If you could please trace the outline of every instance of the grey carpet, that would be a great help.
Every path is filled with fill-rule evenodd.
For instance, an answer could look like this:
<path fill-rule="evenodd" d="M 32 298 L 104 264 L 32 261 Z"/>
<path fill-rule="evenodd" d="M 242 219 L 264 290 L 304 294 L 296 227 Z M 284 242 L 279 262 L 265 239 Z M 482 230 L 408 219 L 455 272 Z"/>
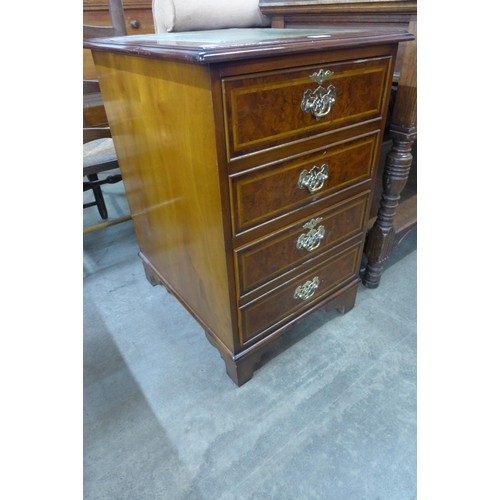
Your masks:
<path fill-rule="evenodd" d="M 360 286 L 355 308 L 347 314 L 317 312 L 287 332 L 276 351 L 266 354 L 251 380 L 238 389 L 225 373 L 224 364 L 216 350 L 208 343 L 201 328 L 162 286 L 153 287 L 145 280 L 131 221 L 84 236 L 84 499 L 190 500 L 265 499 L 415 500 L 416 496 L 416 230 L 406 237 L 388 261 L 380 287 L 372 291 Z"/>

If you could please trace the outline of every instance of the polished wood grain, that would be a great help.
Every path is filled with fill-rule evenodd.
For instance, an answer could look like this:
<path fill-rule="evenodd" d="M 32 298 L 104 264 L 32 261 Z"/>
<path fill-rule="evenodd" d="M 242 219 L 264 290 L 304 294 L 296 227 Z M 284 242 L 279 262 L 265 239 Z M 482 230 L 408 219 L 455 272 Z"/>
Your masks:
<path fill-rule="evenodd" d="M 370 222 L 365 253 L 369 261 L 367 273 L 362 282 L 369 288 L 376 288 L 380 282 L 384 262 L 389 256 L 392 250 L 417 223 L 417 203 L 416 184 L 407 189 L 407 181 L 409 177 L 416 178 L 416 163 L 414 143 L 416 139 L 417 39 L 417 1 L 410 0 L 260 0 L 259 5 L 262 12 L 271 17 L 273 28 L 284 29 L 328 28 L 334 26 L 350 29 L 365 26 L 384 31 L 402 30 L 414 34 L 415 40 L 400 43 L 393 75 L 394 85 L 397 89 L 395 106 L 390 121 L 390 136 L 394 143 L 394 148 L 387 156 L 384 152 L 385 189 L 373 199 L 372 211 L 380 210 L 380 215 Z M 380 198 L 383 191 L 385 198 Z"/>
<path fill-rule="evenodd" d="M 136 35 L 141 34 L 154 33 L 154 25 L 150 6 L 144 5 L 136 5 L 136 6 L 129 4 L 124 0 L 124 16 L 126 31 L 126 35 Z M 110 24 L 111 18 L 110 12 L 106 9 L 96 9 L 93 7 L 84 7 L 84 22 L 98 26 Z"/>
<path fill-rule="evenodd" d="M 100 127 L 108 125 L 107 117 L 105 112 L 104 105 L 100 92 L 92 94 L 83 97 L 83 123 L 85 127 Z"/>
<path fill-rule="evenodd" d="M 105 140 L 99 144 L 105 149 L 90 147 L 84 148 L 83 169 L 83 176 L 88 178 L 83 183 L 83 191 L 92 190 L 94 195 L 94 200 L 83 204 L 85 209 L 96 205 L 100 215 L 104 222 L 92 225 L 84 228 L 84 234 L 102 229 L 131 219 L 130 214 L 113 220 L 108 220 L 108 212 L 101 186 L 105 184 L 113 184 L 121 181 L 122 177 L 120 172 L 109 175 L 109 170 L 119 170 L 119 164 L 113 146 L 112 136 L 104 113 L 98 113 L 99 109 L 104 111 L 98 80 L 83 80 L 83 145 L 99 140 Z M 111 36 L 125 33 L 125 27 L 123 13 L 122 0 L 109 0 L 109 6 L 112 14 L 113 26 L 83 26 L 83 38 L 105 36 Z M 106 177 L 99 178 L 99 174 L 106 172 Z M 93 103 L 101 101 L 101 106 L 94 106 Z"/>
<path fill-rule="evenodd" d="M 99 0 L 83 0 L 83 24 L 98 26 L 111 26 L 113 23 L 113 15 L 116 18 L 123 15 L 125 32 L 120 34 L 134 35 L 147 33 L 151 34 L 155 32 L 152 11 L 152 0 L 123 0 L 123 13 L 115 12 L 113 5 L 110 7 L 107 1 Z M 83 55 L 83 75 L 84 79 L 95 79 L 97 76 L 90 50 L 84 48 Z"/>
<path fill-rule="evenodd" d="M 397 93 L 389 132 L 393 142 L 391 149 L 387 155 L 385 165 L 382 185 L 383 187 L 377 219 L 369 231 L 365 251 L 367 262 L 366 271 L 362 281 L 367 288 L 375 288 L 379 287 L 384 262 L 388 259 L 394 246 L 416 225 L 417 216 L 416 193 L 411 201 L 402 209 L 399 224 L 396 220 L 401 194 L 408 180 L 413 162 L 412 147 L 417 134 L 417 68 L 414 47 L 408 45 L 403 48 L 403 62 L 407 70 L 402 74 Z M 416 37 L 417 29 L 417 23 L 416 16 L 412 16 L 411 29 Z"/>
<path fill-rule="evenodd" d="M 229 376 L 238 386 L 248 381 L 259 358 L 289 328 L 318 309 L 334 307 L 345 313 L 354 306 L 375 172 L 389 96 L 397 40 L 406 40 L 406 35 L 385 33 L 383 42 L 373 33 L 344 32 L 318 39 L 300 32 L 281 37 L 275 30 L 268 40 L 263 30 L 229 30 L 220 43 L 214 43 L 217 33 L 202 33 L 87 41 L 93 54 L 120 163 L 147 279 L 153 284 L 163 283 L 201 325 L 209 340 L 219 350 Z M 322 66 L 339 68 L 353 77 L 350 85 L 339 83 L 340 95 L 351 95 L 340 108 L 350 119 L 338 125 L 304 132 L 299 122 L 294 132 L 235 158 L 228 154 L 230 85 L 244 96 L 246 88 L 257 95 L 273 91 L 268 82 L 295 74 L 308 77 L 309 71 Z M 300 172 L 324 161 L 329 161 L 329 184 L 315 193 L 297 187 Z M 286 114 L 287 88 L 283 79 L 260 113 L 265 139 L 278 132 L 272 124 L 276 102 Z M 324 244 L 311 252 L 295 247 L 305 225 L 314 216 L 321 217 L 325 228 Z M 317 277 L 319 287 L 309 299 L 294 298 L 296 289 Z M 363 78 L 380 72 L 379 81 L 370 83 Z M 363 106 L 376 111 L 364 115 Z"/>
<path fill-rule="evenodd" d="M 92 2 L 91 9 L 100 9 L 104 16 L 99 20 L 85 14 L 85 0 L 84 1 L 83 32 L 83 39 L 103 37 L 123 36 L 127 34 L 127 30 L 123 4 L 123 0 L 109 0 L 100 3 Z M 99 88 L 95 90 L 86 89 L 85 86 L 97 78 L 90 51 L 84 48 L 83 53 L 84 70 L 83 71 L 84 85 L 83 120 L 85 127 L 100 127 L 107 126 L 108 122 Z"/>
<path fill-rule="evenodd" d="M 334 11 L 345 11 L 346 7 L 354 11 L 374 12 L 373 11 L 379 12 L 385 10 L 406 12 L 411 11 L 416 8 L 417 0 L 319 0 L 288 0 L 259 0 L 259 6 L 266 14 L 283 13 L 281 9 L 293 7 L 297 12 L 309 12 L 314 10 L 323 12 Z M 320 1 L 325 4 L 323 8 L 320 8 Z"/>
<path fill-rule="evenodd" d="M 226 264 L 223 227 L 223 210 L 219 186 L 209 72 L 206 67 L 157 61 L 151 59 L 116 56 L 99 52 L 94 55 L 109 120 L 119 157 L 128 199 L 141 252 L 167 285 L 189 306 L 193 315 L 218 336 L 230 349 L 234 349 L 229 296 L 230 290 Z"/>
<path fill-rule="evenodd" d="M 315 214 L 310 218 L 302 219 L 295 224 L 235 250 L 235 254 L 238 270 L 238 287 L 240 299 L 262 285 L 267 284 L 266 289 L 277 285 L 291 278 L 290 274 L 300 273 L 302 264 L 312 265 L 314 260 L 322 259 L 324 252 L 352 237 L 362 234 L 368 202 L 369 192 L 365 192 L 333 207 Z M 302 235 L 307 234 L 310 230 L 305 227 L 311 220 L 321 218 L 315 227 L 323 227 L 324 234 L 318 247 L 313 250 L 308 250 L 304 248 L 297 248 L 297 242 Z"/>
<path fill-rule="evenodd" d="M 219 30 L 209 30 L 201 32 L 173 33 L 142 35 L 120 39 L 100 40 L 98 44 L 90 40 L 85 47 L 97 51 L 101 51 L 198 64 L 235 61 L 239 62 L 247 60 L 271 57 L 276 59 L 277 67 L 287 67 L 278 59 L 289 55 L 320 54 L 324 56 L 333 50 L 343 50 L 372 47 L 396 44 L 408 40 L 413 40 L 413 36 L 405 32 L 372 30 L 365 28 L 305 30 L 278 30 L 266 28 L 249 28 L 245 29 Z"/>
<path fill-rule="evenodd" d="M 355 280 L 362 252 L 362 243 L 358 242 L 356 246 L 347 249 L 340 253 L 335 252 L 328 252 L 319 266 L 309 268 L 307 272 L 286 283 L 263 297 L 240 308 L 241 340 L 243 344 L 251 340 L 256 340 L 260 336 L 269 334 L 284 322 L 320 300 L 335 289 L 340 287 L 351 280 Z M 309 280 L 313 280 L 315 276 L 319 279 L 319 285 L 314 294 L 308 299 L 304 300 L 294 297 L 294 293 L 297 287 L 304 284 Z"/>
<path fill-rule="evenodd" d="M 228 137 L 228 154 L 230 158 L 254 152 L 278 144 L 291 138 L 300 138 L 381 116 L 385 75 L 391 58 L 368 60 L 309 67 L 299 71 L 288 70 L 283 72 L 258 75 L 242 78 L 224 79 L 223 84 L 226 97 L 226 113 Z M 334 74 L 323 83 L 323 89 L 333 85 L 336 91 L 336 99 L 329 113 L 318 120 L 300 108 L 305 91 L 314 91 L 320 86 L 310 78 L 321 70 L 330 71 Z"/>
<path fill-rule="evenodd" d="M 259 0 L 259 8 L 264 14 L 271 17 L 273 28 L 308 29 L 326 28 L 334 26 L 348 29 L 352 28 L 369 27 L 385 31 L 408 31 L 411 16 L 417 12 L 417 0 L 298 0 L 294 1 L 268 0 Z M 399 81 L 402 65 L 402 59 L 398 54 L 393 75 L 394 82 Z M 405 42 L 400 45 L 404 46 Z"/>
<path fill-rule="evenodd" d="M 363 182 L 370 181 L 375 162 L 375 148 L 378 134 L 372 134 L 367 136 L 344 142 L 338 145 L 325 147 L 322 151 L 305 154 L 301 158 L 275 163 L 231 177 L 231 187 L 234 215 L 233 219 L 235 235 L 312 203 L 356 185 L 362 186 Z M 328 165 L 329 175 L 321 189 L 313 193 L 306 189 L 298 188 L 300 173 L 324 165 Z"/>

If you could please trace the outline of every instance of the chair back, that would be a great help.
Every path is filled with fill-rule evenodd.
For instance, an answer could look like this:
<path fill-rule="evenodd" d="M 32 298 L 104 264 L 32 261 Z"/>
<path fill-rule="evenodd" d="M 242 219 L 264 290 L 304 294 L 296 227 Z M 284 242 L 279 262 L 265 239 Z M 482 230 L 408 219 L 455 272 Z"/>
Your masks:
<path fill-rule="evenodd" d="M 83 191 L 93 190 L 95 200 L 83 204 L 83 208 L 97 206 L 100 215 L 104 222 L 84 228 L 84 234 L 132 219 L 130 214 L 107 221 L 108 213 L 101 186 L 105 184 L 113 184 L 122 180 L 121 172 L 108 176 L 104 179 L 99 179 L 97 174 L 119 168 L 111 132 L 109 126 L 86 126 L 86 106 L 100 109 L 103 105 L 98 80 L 83 79 L 84 114 L 83 139 L 84 149 L 83 174 L 88 180 L 83 183 Z M 112 26 L 97 26 L 83 25 L 83 39 L 106 37 L 123 36 L 127 35 L 123 6 L 122 0 L 108 0 L 108 4 L 111 18 Z"/>
<path fill-rule="evenodd" d="M 83 25 L 83 38 L 95 38 L 119 36 L 126 36 L 127 32 L 123 4 L 123 0 L 107 0 L 111 19 L 111 26 L 103 26 Z"/>

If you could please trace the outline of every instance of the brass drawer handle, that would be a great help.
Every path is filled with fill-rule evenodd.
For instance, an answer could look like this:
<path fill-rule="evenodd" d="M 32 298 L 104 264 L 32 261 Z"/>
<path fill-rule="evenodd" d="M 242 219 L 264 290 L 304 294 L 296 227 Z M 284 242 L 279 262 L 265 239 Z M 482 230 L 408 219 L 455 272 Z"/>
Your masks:
<path fill-rule="evenodd" d="M 315 117 L 317 121 L 328 114 L 331 110 L 332 106 L 336 99 L 336 88 L 330 84 L 326 90 L 322 85 L 322 83 L 333 75 L 333 72 L 328 70 L 325 72 L 322 68 L 320 71 L 309 76 L 310 79 L 318 83 L 320 85 L 314 92 L 309 89 L 304 92 L 301 104 L 301 110 L 307 113 L 311 113 Z"/>
<path fill-rule="evenodd" d="M 325 234 L 325 229 L 323 225 L 320 225 L 316 230 L 315 227 L 318 223 L 322 221 L 322 216 L 315 219 L 314 218 L 302 227 L 310 231 L 306 234 L 301 234 L 297 241 L 296 248 L 300 250 L 300 249 L 304 249 L 310 252 L 318 248 Z"/>
<path fill-rule="evenodd" d="M 319 277 L 317 276 L 312 279 L 308 281 L 302 285 L 297 287 L 294 294 L 294 299 L 299 299 L 306 300 L 313 296 L 315 292 L 319 285 Z"/>
<path fill-rule="evenodd" d="M 329 173 L 328 165 L 324 163 L 321 167 L 313 166 L 310 171 L 305 170 L 301 172 L 298 182 L 298 188 L 302 189 L 307 188 L 311 194 L 315 193 L 322 188 L 326 179 L 328 179 Z"/>

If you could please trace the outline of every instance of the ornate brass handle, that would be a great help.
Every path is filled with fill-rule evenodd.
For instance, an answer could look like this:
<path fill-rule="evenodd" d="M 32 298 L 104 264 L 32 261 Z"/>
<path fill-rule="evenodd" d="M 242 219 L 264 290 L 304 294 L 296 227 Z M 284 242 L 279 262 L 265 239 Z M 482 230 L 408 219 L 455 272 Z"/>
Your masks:
<path fill-rule="evenodd" d="M 322 188 L 326 179 L 328 179 L 329 173 L 328 165 L 324 163 L 321 167 L 313 166 L 310 171 L 304 170 L 300 174 L 297 186 L 301 189 L 307 188 L 311 194 L 315 193 Z"/>
<path fill-rule="evenodd" d="M 315 229 L 315 227 L 318 223 L 322 221 L 322 217 L 317 217 L 319 218 L 313 219 L 304 225 L 303 228 L 310 230 L 307 234 L 301 234 L 297 241 L 296 248 L 300 250 L 300 249 L 304 249 L 310 252 L 318 248 L 325 234 L 325 229 L 323 225 L 322 225 Z"/>
<path fill-rule="evenodd" d="M 294 294 L 294 299 L 299 299 L 306 300 L 313 296 L 315 292 L 319 285 L 319 277 L 317 276 L 312 279 L 308 281 L 304 284 L 297 287 Z"/>
<path fill-rule="evenodd" d="M 309 89 L 305 91 L 302 99 L 301 106 L 303 112 L 310 113 L 315 117 L 317 121 L 328 114 L 331 110 L 332 106 L 336 99 L 336 89 L 332 84 L 326 89 L 321 85 L 324 81 L 332 76 L 334 73 L 328 70 L 325 72 L 322 68 L 320 71 L 309 76 L 310 79 L 320 84 L 319 86 L 314 92 Z"/>

